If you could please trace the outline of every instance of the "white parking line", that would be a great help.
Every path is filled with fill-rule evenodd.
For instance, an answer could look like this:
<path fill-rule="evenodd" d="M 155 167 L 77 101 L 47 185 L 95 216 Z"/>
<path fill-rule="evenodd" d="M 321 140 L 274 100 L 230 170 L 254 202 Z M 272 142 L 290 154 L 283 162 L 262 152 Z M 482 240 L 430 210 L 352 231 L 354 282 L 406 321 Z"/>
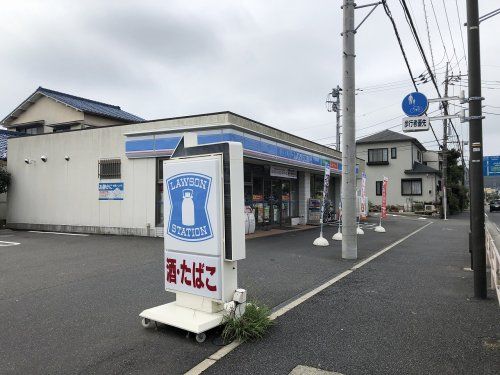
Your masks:
<path fill-rule="evenodd" d="M 0 247 L 13 246 L 20 245 L 20 243 L 16 242 L 0 241 Z"/>
<path fill-rule="evenodd" d="M 70 233 L 58 232 L 37 231 L 28 231 L 31 233 L 52 234 L 59 235 L 77 236 L 81 236 L 85 237 L 90 235 L 88 234 Z"/>
<path fill-rule="evenodd" d="M 275 311 L 270 315 L 270 319 L 273 320 L 286 313 L 317 294 L 355 271 L 391 249 L 432 224 L 434 223 L 431 220 L 430 222 L 391 244 L 364 260 L 358 263 L 351 268 L 338 275 L 321 285 L 301 296 Z M 204 360 L 184 374 L 187 375 L 199 375 L 210 367 L 223 357 L 238 347 L 242 343 L 239 341 L 233 341 L 233 342 L 217 351 L 208 358 Z"/>

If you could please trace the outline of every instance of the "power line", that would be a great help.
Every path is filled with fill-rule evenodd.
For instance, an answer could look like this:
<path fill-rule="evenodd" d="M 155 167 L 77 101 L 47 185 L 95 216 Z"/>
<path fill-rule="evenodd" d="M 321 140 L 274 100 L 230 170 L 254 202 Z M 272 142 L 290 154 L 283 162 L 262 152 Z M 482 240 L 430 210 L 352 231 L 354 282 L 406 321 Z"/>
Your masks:
<path fill-rule="evenodd" d="M 431 56 L 431 60 L 433 65 L 433 71 L 435 75 L 435 64 L 433 51 L 431 42 L 429 26 L 427 13 L 425 4 L 425 0 L 422 0 L 423 7 L 427 33 L 429 48 Z"/>
<path fill-rule="evenodd" d="M 466 68 L 468 67 L 467 57 L 466 54 L 465 49 L 465 45 L 464 40 L 462 27 L 463 23 L 462 23 L 459 9 L 458 4 L 458 0 L 455 0 L 456 7 L 458 16 L 459 27 L 460 31 L 462 45 L 464 57 L 465 58 Z"/>
<path fill-rule="evenodd" d="M 456 52 L 454 41 L 449 21 L 448 13 L 447 12 L 447 8 L 445 4 L 444 0 L 442 0 L 446 18 L 449 31 L 453 49 L 456 61 L 459 66 L 458 58 Z"/>
<path fill-rule="evenodd" d="M 382 0 L 382 3 L 386 14 L 390 20 L 392 24 L 394 31 L 404 59 L 410 76 L 414 86 L 415 90 L 418 91 L 417 85 L 416 85 L 413 73 L 412 72 L 403 46 L 398 32 L 397 27 L 393 18 L 390 10 L 387 4 L 386 0 Z"/>
<path fill-rule="evenodd" d="M 448 61 L 450 61 L 444 40 L 442 36 L 441 30 L 439 24 L 435 10 L 432 0 L 430 0 L 430 2 L 434 16 L 435 21 L 437 26 L 440 37 L 445 53 L 445 55 Z"/>

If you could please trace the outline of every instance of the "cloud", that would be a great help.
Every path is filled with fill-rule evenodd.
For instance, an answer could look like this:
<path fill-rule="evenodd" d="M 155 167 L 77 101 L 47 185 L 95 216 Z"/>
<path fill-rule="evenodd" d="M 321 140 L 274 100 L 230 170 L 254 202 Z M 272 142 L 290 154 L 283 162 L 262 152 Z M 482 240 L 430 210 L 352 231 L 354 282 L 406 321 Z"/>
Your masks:
<path fill-rule="evenodd" d="M 0 91 L 0 117 L 8 113 L 40 85 L 119 105 L 131 112 L 149 119 L 225 110 L 229 110 L 310 139 L 333 137 L 319 142 L 332 143 L 335 132 L 335 114 L 326 111 L 324 101 L 331 88 L 342 83 L 342 16 L 339 2 L 325 0 L 292 2 L 281 0 L 266 2 L 251 0 L 232 1 L 178 0 L 161 1 L 145 0 L 140 2 L 123 0 L 95 1 L 76 1 L 48 0 L 43 2 L 35 1 L 11 2 L 2 5 L 3 20 L 0 26 L 0 45 L 2 49 Z M 356 96 L 357 136 L 365 135 L 391 127 L 398 131 L 403 115 L 400 108 L 401 99 L 413 88 L 389 20 L 379 6 L 356 33 L 356 87 L 365 89 Z M 419 75 L 425 69 L 398 3 L 389 3 L 414 74 Z M 495 26 L 494 21 L 481 23 L 482 64 L 497 65 Z M 439 61 L 445 53 L 433 14 L 429 14 L 430 33 L 439 82 L 443 82 L 444 62 Z M 484 122 L 485 154 L 499 153 L 495 143 L 500 136 L 496 121 L 499 116 L 489 115 Z M 428 58 L 430 54 L 423 10 L 419 2 L 411 10 Z M 463 56 L 458 18 L 454 7 L 449 7 L 449 13 L 457 56 Z M 444 12 L 440 3 L 435 5 L 443 39 L 450 55 L 452 47 Z M 484 90 L 485 104 L 500 106 L 500 90 Z M 483 69 L 483 80 L 499 80 L 500 68 L 488 67 Z M 428 83 L 418 88 L 430 97 L 437 96 L 432 86 Z M 460 135 L 468 139 L 467 125 L 457 123 Z M 434 139 L 431 132 L 415 135 L 423 142 Z M 437 137 L 442 138 L 442 123 L 434 122 Z M 368 9 L 356 10 L 357 22 L 361 21 Z M 463 3 L 460 7 L 464 21 L 465 7 Z M 431 148 L 436 148 L 435 143 L 426 143 Z M 461 61 L 462 74 L 466 69 Z M 481 9 L 481 15 L 489 9 Z"/>

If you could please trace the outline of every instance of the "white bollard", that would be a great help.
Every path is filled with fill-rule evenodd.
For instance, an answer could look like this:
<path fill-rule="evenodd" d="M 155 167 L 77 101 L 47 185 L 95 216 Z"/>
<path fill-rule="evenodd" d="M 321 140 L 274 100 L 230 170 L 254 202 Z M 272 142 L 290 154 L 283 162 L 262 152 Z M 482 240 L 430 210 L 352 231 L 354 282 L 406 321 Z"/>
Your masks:
<path fill-rule="evenodd" d="M 336 233 L 332 236 L 332 240 L 341 241 L 342 241 L 342 235 L 341 228 L 339 225 L 338 232 Z"/>
<path fill-rule="evenodd" d="M 325 247 L 329 245 L 329 243 L 327 239 L 322 236 L 322 234 L 320 234 L 320 237 L 316 238 L 313 243 L 313 245 L 318 246 L 320 246 Z"/>

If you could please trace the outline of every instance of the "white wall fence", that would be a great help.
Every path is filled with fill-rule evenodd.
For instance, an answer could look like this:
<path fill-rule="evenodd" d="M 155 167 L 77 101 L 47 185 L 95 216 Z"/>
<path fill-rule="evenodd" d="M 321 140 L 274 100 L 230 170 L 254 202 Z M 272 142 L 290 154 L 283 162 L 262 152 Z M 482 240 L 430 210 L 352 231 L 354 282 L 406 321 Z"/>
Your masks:
<path fill-rule="evenodd" d="M 486 253 L 487 261 L 490 267 L 490 287 L 496 291 L 497 298 L 500 305 L 500 282 L 499 278 L 500 264 L 500 254 L 488 229 L 485 229 L 486 243 Z"/>

